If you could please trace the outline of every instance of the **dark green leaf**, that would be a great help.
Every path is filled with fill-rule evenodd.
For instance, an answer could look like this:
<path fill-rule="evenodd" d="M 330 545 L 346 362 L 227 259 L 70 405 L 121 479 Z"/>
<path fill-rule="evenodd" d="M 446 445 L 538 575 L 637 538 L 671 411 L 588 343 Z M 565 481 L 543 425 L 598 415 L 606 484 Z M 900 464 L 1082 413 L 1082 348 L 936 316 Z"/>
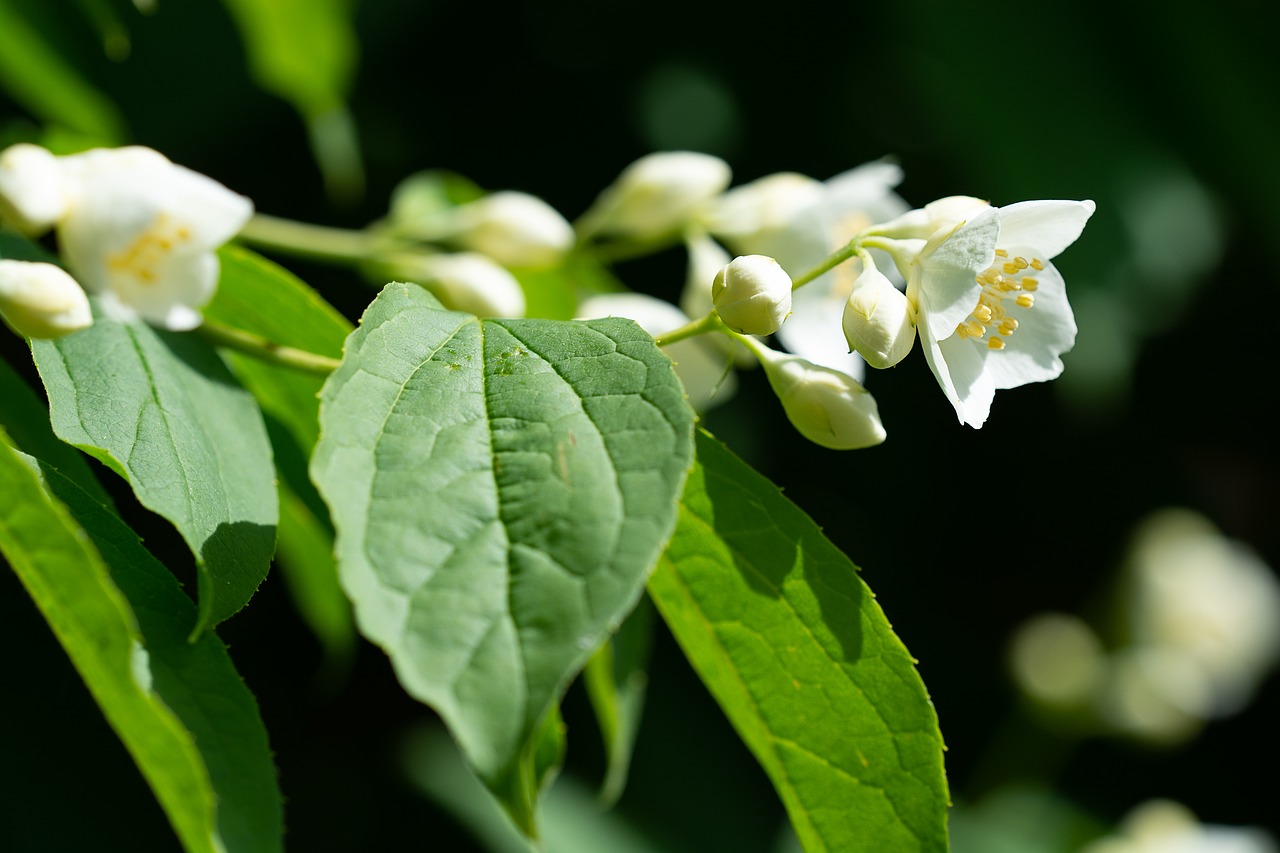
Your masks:
<path fill-rule="evenodd" d="M 423 288 L 392 283 L 376 299 L 347 344 L 345 361 L 322 393 L 322 428 L 311 471 L 335 520 L 340 573 L 363 633 L 388 651 L 407 691 L 438 709 L 482 779 L 498 794 L 523 830 L 532 833 L 534 796 L 528 775 L 534 734 L 576 672 L 630 610 L 674 523 L 677 498 L 692 454 L 692 416 L 668 359 L 632 321 L 613 319 L 581 323 L 532 320 L 485 320 L 443 309 Z"/>
<path fill-rule="evenodd" d="M 281 803 L 266 737 L 256 706 L 217 637 L 207 632 L 192 644 L 186 640 L 196 609 L 167 571 L 148 554 L 131 531 L 107 509 L 51 469 L 37 470 L 34 460 L 21 456 L 0 441 L 0 549 L 31 595 L 109 721 L 137 763 L 187 850 L 214 853 L 265 853 L 282 849 Z"/>
<path fill-rule="evenodd" d="M 782 492 L 704 433 L 697 441 L 698 462 L 686 485 L 677 531 L 649 584 L 650 594 L 685 653 L 774 784 L 807 851 L 946 851 L 948 796 L 942 761 L 943 746 L 934 710 L 910 657 L 852 564 Z"/>

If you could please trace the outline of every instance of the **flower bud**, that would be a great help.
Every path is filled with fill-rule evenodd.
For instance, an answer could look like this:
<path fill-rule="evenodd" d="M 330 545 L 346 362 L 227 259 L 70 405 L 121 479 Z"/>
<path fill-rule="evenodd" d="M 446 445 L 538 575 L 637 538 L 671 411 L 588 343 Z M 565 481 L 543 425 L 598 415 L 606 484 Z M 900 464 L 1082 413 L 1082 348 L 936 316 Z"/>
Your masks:
<path fill-rule="evenodd" d="M 0 315 L 15 332 L 28 338 L 55 338 L 88 327 L 93 321 L 88 300 L 82 288 L 68 273 L 53 264 L 0 259 Z"/>
<path fill-rule="evenodd" d="M 894 366 L 908 354 L 914 345 L 916 332 L 913 312 L 907 298 L 883 274 L 869 265 L 857 278 L 843 311 L 842 324 L 845 336 L 851 350 L 856 351 L 872 367 L 881 369 Z"/>
<path fill-rule="evenodd" d="M 759 255 L 748 255 L 736 258 L 718 272 L 712 285 L 712 299 L 718 313 L 728 327 L 742 334 L 767 335 L 776 331 L 791 312 L 792 280 L 774 259 Z"/>
<path fill-rule="evenodd" d="M 526 307 L 524 293 L 518 281 L 503 267 L 485 255 L 474 253 L 456 253 L 416 256 L 402 256 L 390 259 L 382 269 L 395 278 L 409 280 L 423 285 L 448 308 L 485 317 L 523 317 Z"/>
<path fill-rule="evenodd" d="M 822 201 L 824 188 L 822 183 L 806 176 L 794 173 L 777 173 L 759 179 L 726 192 L 716 203 L 708 218 L 709 230 L 732 245 L 758 237 L 763 234 L 780 230 L 792 225 L 798 215 Z"/>
<path fill-rule="evenodd" d="M 66 183 L 57 157 L 45 149 L 34 145 L 22 143 L 11 146 L 0 153 L 0 218 L 10 222 L 21 231 L 30 235 L 41 235 L 59 221 L 66 213 L 68 206 Z"/>
<path fill-rule="evenodd" d="M 691 152 L 663 152 L 642 157 L 624 170 L 611 186 L 605 189 L 583 219 L 583 231 L 642 237 L 653 237 L 678 229 L 686 224 L 712 199 L 727 187 L 731 178 L 730 166 L 715 156 Z"/>
<path fill-rule="evenodd" d="M 797 356 L 789 355 L 760 346 L 754 349 L 760 358 L 771 386 L 782 404 L 790 421 L 805 438 L 829 449 L 860 449 L 880 444 L 886 437 L 875 400 L 861 385 L 848 375 L 810 362 Z"/>
<path fill-rule="evenodd" d="M 546 267 L 556 265 L 573 246 L 575 237 L 571 226 L 555 209 L 537 197 L 520 192 L 505 191 L 495 193 L 459 207 L 452 211 L 451 238 L 459 247 L 487 255 L 505 266 L 516 267 Z"/>

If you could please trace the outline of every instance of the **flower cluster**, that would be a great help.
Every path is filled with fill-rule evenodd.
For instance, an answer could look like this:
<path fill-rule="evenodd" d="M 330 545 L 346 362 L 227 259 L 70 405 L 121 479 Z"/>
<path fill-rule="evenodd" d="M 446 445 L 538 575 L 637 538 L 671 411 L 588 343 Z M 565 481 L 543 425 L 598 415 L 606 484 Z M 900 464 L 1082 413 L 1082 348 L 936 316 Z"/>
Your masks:
<path fill-rule="evenodd" d="M 0 153 L 0 213 L 6 222 L 33 236 L 55 227 L 63 262 L 85 291 L 96 294 L 103 311 L 120 320 L 137 318 L 170 330 L 188 330 L 202 323 L 201 311 L 216 291 L 219 267 L 215 251 L 241 229 L 253 213 L 253 203 L 207 177 L 177 165 L 151 149 L 136 147 L 92 150 L 62 158 L 34 145 L 18 144 Z M 12 293 L 25 293 L 31 310 L 58 312 L 67 300 L 77 301 L 60 277 L 46 271 L 8 269 L 6 280 L 12 283 L 22 277 L 23 287 L 7 287 L 5 315 L 16 328 Z M 89 314 L 78 305 L 66 309 L 85 326 Z M 60 288 L 44 310 L 38 304 L 54 287 Z M 71 330 L 66 320 L 52 325 L 52 330 Z"/>
<path fill-rule="evenodd" d="M 870 399 L 860 384 L 866 363 L 879 370 L 897 365 L 920 339 L 926 362 L 961 422 L 978 428 L 987 420 L 995 391 L 1051 379 L 1062 373 L 1061 355 L 1073 346 L 1076 328 L 1062 278 L 1050 260 L 1076 240 L 1095 207 L 1091 201 L 1030 201 L 998 208 L 974 197 L 952 196 L 911 211 L 895 192 L 902 171 L 890 162 L 868 163 L 824 182 L 793 173 L 778 173 L 729 190 L 729 166 L 708 155 L 679 152 L 649 155 L 633 164 L 604 192 L 584 218 L 586 236 L 645 242 L 677 234 L 688 247 L 690 276 L 681 304 L 693 318 L 714 309 L 727 333 L 775 336 L 793 355 L 787 359 L 758 343 L 748 346 L 765 367 L 776 391 L 783 373 L 792 400 L 801 384 L 812 385 L 806 396 L 831 400 L 823 416 L 786 409 L 803 434 L 826 446 L 852 447 L 850 441 L 816 437 L 842 433 L 821 418 L 859 419 L 855 433 L 884 436 L 872 407 L 838 402 L 849 387 Z M 796 277 L 793 294 L 785 293 L 779 276 L 729 276 L 736 267 L 765 270 L 764 259 L 775 259 L 783 276 Z M 723 245 L 740 255 L 732 263 Z M 832 385 L 832 370 L 844 378 Z"/>

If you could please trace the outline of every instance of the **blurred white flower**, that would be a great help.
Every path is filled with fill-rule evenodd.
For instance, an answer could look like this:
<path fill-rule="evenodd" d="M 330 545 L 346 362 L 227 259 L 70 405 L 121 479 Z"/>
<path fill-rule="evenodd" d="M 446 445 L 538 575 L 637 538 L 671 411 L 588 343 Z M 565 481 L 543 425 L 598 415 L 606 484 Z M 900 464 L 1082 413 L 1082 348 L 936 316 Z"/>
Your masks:
<path fill-rule="evenodd" d="M 571 226 L 553 207 L 537 197 L 521 192 L 501 191 L 441 212 L 410 228 L 408 232 L 422 239 L 448 242 L 465 250 L 482 253 L 509 267 L 545 267 L 557 265 L 574 245 L 575 237 Z"/>
<path fill-rule="evenodd" d="M 676 372 L 684 385 L 691 406 L 699 413 L 729 399 L 736 392 L 736 380 L 729 368 L 728 354 L 709 339 L 710 335 L 701 335 L 671 344 L 662 348 L 674 362 Z M 691 319 L 674 305 L 658 298 L 639 293 L 598 294 L 582 302 L 578 310 L 578 319 L 591 319 L 607 317 L 623 317 L 635 321 L 644 331 L 656 336 L 672 331 L 689 323 Z"/>
<path fill-rule="evenodd" d="M 92 325 L 92 316 L 88 300 L 82 288 L 63 270 L 53 264 L 12 260 L 0 260 L 0 316 L 17 334 L 31 338 L 55 338 Z"/>
<path fill-rule="evenodd" d="M 799 356 L 776 351 L 753 341 L 749 347 L 759 359 L 770 383 L 792 424 L 805 438 L 827 448 L 841 450 L 866 448 L 882 443 L 886 437 L 875 400 L 853 377 L 839 371 L 813 363 Z"/>
<path fill-rule="evenodd" d="M 0 152 L 0 219 L 25 234 L 37 236 L 49 230 L 64 216 L 68 205 L 67 190 L 58 158 L 47 150 L 35 145 L 19 143 Z"/>
<path fill-rule="evenodd" d="M 791 312 L 792 298 L 792 280 L 775 260 L 761 255 L 748 255 L 735 258 L 717 272 L 712 285 L 712 300 L 721 319 L 731 329 L 742 334 L 767 335 L 777 331 Z"/>
<path fill-rule="evenodd" d="M 1010 666 L 1016 683 L 1029 697 L 1048 706 L 1067 709 L 1084 707 L 1092 702 L 1100 685 L 1105 668 L 1105 658 L 1101 641 L 1084 621 L 1072 615 L 1046 612 L 1028 620 L 1014 634 L 1010 648 Z"/>
<path fill-rule="evenodd" d="M 98 149 L 56 159 L 52 170 L 48 158 L 23 148 L 19 154 L 5 151 L 7 173 L 0 187 L 7 209 L 19 211 L 29 224 L 56 224 L 60 250 L 71 272 L 88 292 L 99 295 L 104 312 L 124 321 L 136 317 L 171 330 L 187 330 L 201 324 L 201 311 L 216 291 L 219 268 L 215 250 L 237 233 L 253 214 L 253 203 L 209 178 L 174 164 L 156 151 L 138 146 L 113 149 Z"/>
<path fill-rule="evenodd" d="M 579 228 L 584 235 L 599 234 L 633 237 L 642 239 L 656 237 L 681 230 L 695 220 L 709 203 L 727 187 L 731 178 L 731 169 L 721 158 L 694 152 L 662 152 L 645 156 L 628 166 L 611 185 L 604 190 L 582 219 Z"/>
<path fill-rule="evenodd" d="M 1060 356 L 1074 344 L 1076 327 L 1062 277 L 1049 261 L 1077 239 L 1095 207 L 1092 201 L 1028 201 L 1004 207 L 973 206 L 974 199 L 956 196 L 887 224 L 876 232 L 913 234 L 942 223 L 927 240 L 911 236 L 876 244 L 891 251 L 908 283 L 906 296 L 915 306 L 919 331 L 928 364 L 962 423 L 979 428 L 988 417 L 995 391 L 1055 378 L 1063 371 Z"/>
<path fill-rule="evenodd" d="M 1266 832 L 1257 828 L 1202 824 L 1190 810 L 1181 804 L 1167 800 L 1151 800 L 1137 806 L 1123 819 L 1117 833 L 1089 844 L 1081 853 L 1277 853 L 1276 840 Z"/>
<path fill-rule="evenodd" d="M 515 318 L 524 316 L 526 308 L 524 293 L 519 283 L 509 271 L 488 256 L 477 253 L 464 252 L 439 254 L 404 254 L 388 257 L 378 269 L 387 273 L 390 278 L 408 281 L 422 285 L 450 309 L 485 317 Z"/>
<path fill-rule="evenodd" d="M 775 258 L 793 278 L 809 271 L 868 227 L 904 213 L 908 207 L 892 190 L 903 178 L 898 165 L 882 161 L 862 165 L 823 182 L 790 172 L 771 175 L 726 192 L 705 217 L 708 229 L 738 254 L 760 254 Z M 843 264 L 794 291 L 791 316 L 776 336 L 788 349 L 811 362 L 860 378 L 864 372 L 861 359 L 851 353 L 840 326 L 833 318 L 840 317 L 860 269 L 857 262 Z"/>

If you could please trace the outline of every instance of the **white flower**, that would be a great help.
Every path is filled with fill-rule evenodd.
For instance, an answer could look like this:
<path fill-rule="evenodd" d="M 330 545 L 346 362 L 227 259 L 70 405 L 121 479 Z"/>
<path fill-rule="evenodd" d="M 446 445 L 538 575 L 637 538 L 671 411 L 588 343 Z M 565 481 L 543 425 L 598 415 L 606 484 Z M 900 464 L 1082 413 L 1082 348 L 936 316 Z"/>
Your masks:
<path fill-rule="evenodd" d="M 411 281 L 423 285 L 448 308 L 485 317 L 523 317 L 526 309 L 524 293 L 519 283 L 509 271 L 486 255 L 466 253 L 401 255 L 388 259 L 383 269 L 393 278 Z"/>
<path fill-rule="evenodd" d="M 1276 841 L 1270 834 L 1258 828 L 1207 824 L 1202 824 L 1190 810 L 1180 803 L 1168 800 L 1150 800 L 1132 809 L 1123 819 L 1117 833 L 1089 844 L 1080 853 L 1277 853 Z"/>
<path fill-rule="evenodd" d="M 915 305 L 919 331 L 929 366 L 962 422 L 978 428 L 987 420 L 995 391 L 1055 378 L 1063 371 L 1060 356 L 1074 344 L 1076 327 L 1062 277 L 1049 261 L 1077 239 L 1095 207 L 1092 201 L 1028 201 L 1004 207 L 972 207 L 973 199 L 956 199 L 951 212 L 967 212 L 967 220 L 943 224 L 927 241 L 911 238 L 887 242 L 896 245 L 895 258 L 908 280 L 907 296 Z"/>
<path fill-rule="evenodd" d="M 915 313 L 905 295 L 894 286 L 892 282 L 872 265 L 867 264 L 855 282 L 842 314 L 842 327 L 849 346 L 874 368 L 881 369 L 895 366 L 909 353 L 915 342 Z"/>
<path fill-rule="evenodd" d="M 58 158 L 46 149 L 31 144 L 19 143 L 0 152 L 0 218 L 27 234 L 37 236 L 46 232 L 65 214 L 68 205 L 67 192 Z"/>
<path fill-rule="evenodd" d="M 575 237 L 571 226 L 555 209 L 537 197 L 521 192 L 501 191 L 442 212 L 413 229 L 414 235 L 431 240 L 446 240 L 466 250 L 483 253 L 507 267 L 545 267 L 557 265 L 574 244 Z"/>
<path fill-rule="evenodd" d="M 727 187 L 731 178 L 730 166 L 719 158 L 695 152 L 662 152 L 645 156 L 628 166 L 610 186 L 606 188 L 582 219 L 581 228 L 584 233 L 596 233 L 644 238 L 656 237 L 681 229 L 691 222 L 709 202 Z"/>
<path fill-rule="evenodd" d="M 721 319 L 728 327 L 742 334 L 767 335 L 777 331 L 791 311 L 792 297 L 792 280 L 775 260 L 761 255 L 746 255 L 734 259 L 723 267 L 715 276 L 712 287 L 712 300 Z"/>
<path fill-rule="evenodd" d="M 676 342 L 663 348 L 674 363 L 676 371 L 684 386 L 691 406 L 697 411 L 704 411 L 730 398 L 736 390 L 736 378 L 727 369 L 729 356 L 704 335 Z M 633 320 L 650 335 L 659 335 L 672 331 L 690 322 L 690 318 L 674 305 L 658 298 L 638 293 L 594 295 L 579 306 L 578 315 L 580 319 L 623 317 Z"/>
<path fill-rule="evenodd" d="M 211 179 L 177 165 L 149 148 L 130 147 L 115 149 L 99 149 L 56 159 L 52 170 L 49 158 L 23 149 L 21 153 L 6 151 L 6 165 L 13 167 L 0 186 L 8 207 L 18 211 L 31 223 L 56 224 L 61 252 L 71 271 L 88 292 L 99 295 L 104 311 L 122 320 L 141 316 L 147 322 L 172 330 L 189 330 L 202 322 L 200 311 L 216 290 L 219 269 L 215 250 L 238 232 L 253 213 L 253 203 Z"/>
<path fill-rule="evenodd" d="M 908 207 L 892 190 L 903 179 L 900 167 L 884 161 L 865 164 L 834 177 L 824 183 L 793 173 L 774 174 L 726 192 L 706 218 L 708 230 L 740 254 L 762 254 L 776 259 L 793 278 L 807 272 L 868 227 L 903 213 Z M 864 369 L 861 359 L 851 354 L 839 325 L 831 319 L 841 313 L 857 276 L 856 264 L 845 264 L 794 291 L 791 316 L 776 335 L 789 350 L 814 362 L 860 378 Z"/>
<path fill-rule="evenodd" d="M 801 357 L 776 351 L 752 341 L 749 345 L 760 360 L 770 384 L 793 425 L 807 439 L 827 448 L 840 450 L 866 448 L 882 443 L 886 437 L 875 400 L 855 379 L 847 374 L 811 362 Z"/>
<path fill-rule="evenodd" d="M 92 325 L 92 316 L 88 300 L 82 288 L 62 269 L 52 264 L 11 260 L 0 260 L 0 315 L 15 332 L 28 338 L 55 338 Z"/>

